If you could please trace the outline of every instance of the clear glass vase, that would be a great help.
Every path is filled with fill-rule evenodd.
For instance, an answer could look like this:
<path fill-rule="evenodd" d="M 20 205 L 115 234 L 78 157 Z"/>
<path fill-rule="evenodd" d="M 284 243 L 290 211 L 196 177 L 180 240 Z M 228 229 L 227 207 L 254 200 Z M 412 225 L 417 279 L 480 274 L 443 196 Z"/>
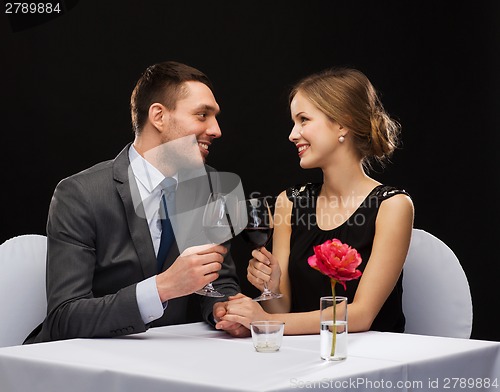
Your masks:
<path fill-rule="evenodd" d="M 347 308 L 347 297 L 337 296 L 320 297 L 320 355 L 323 360 L 334 361 L 343 360 L 347 358 L 348 329 Z"/>

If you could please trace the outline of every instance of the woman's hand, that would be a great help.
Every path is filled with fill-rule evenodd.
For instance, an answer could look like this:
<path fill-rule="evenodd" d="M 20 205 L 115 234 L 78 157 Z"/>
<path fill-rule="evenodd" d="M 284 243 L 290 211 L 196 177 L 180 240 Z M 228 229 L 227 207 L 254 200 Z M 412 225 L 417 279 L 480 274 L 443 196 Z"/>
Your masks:
<path fill-rule="evenodd" d="M 251 321 L 262 320 L 267 320 L 271 319 L 271 315 L 264 311 L 258 302 L 254 301 L 250 298 L 240 293 L 234 296 L 230 297 L 228 302 L 226 302 L 226 314 L 221 319 L 221 323 L 224 321 L 240 324 L 249 329 Z"/>
<path fill-rule="evenodd" d="M 279 286 L 281 274 L 281 270 L 277 260 L 264 246 L 259 249 L 255 249 L 252 253 L 253 258 L 249 261 L 249 265 L 247 269 L 247 278 L 250 283 L 261 291 L 264 291 L 264 282 L 267 282 L 268 288 L 273 292 L 279 293 Z"/>

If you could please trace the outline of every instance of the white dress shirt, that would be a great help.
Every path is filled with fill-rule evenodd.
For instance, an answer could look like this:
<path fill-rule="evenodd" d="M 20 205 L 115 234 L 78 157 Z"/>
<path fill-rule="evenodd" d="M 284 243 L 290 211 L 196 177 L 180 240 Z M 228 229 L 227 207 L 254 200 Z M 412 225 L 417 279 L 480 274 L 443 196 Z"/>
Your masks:
<path fill-rule="evenodd" d="M 161 183 L 165 178 L 163 174 L 140 155 L 136 150 L 132 144 L 129 149 L 129 157 L 131 168 L 135 178 L 143 204 L 155 252 L 156 255 L 159 249 L 161 237 L 161 225 L 159 217 L 159 207 L 162 194 Z M 168 302 L 162 304 L 159 295 L 156 284 L 156 276 L 153 276 L 138 283 L 136 287 L 136 294 L 138 305 L 142 319 L 145 324 L 149 323 L 161 317 Z M 176 176 L 172 176 L 176 179 Z"/>

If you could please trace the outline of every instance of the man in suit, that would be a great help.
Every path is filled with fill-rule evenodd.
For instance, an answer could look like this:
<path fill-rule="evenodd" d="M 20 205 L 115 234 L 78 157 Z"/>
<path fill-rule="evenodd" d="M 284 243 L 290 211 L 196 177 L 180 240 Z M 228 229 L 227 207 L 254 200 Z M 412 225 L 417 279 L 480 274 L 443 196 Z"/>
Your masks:
<path fill-rule="evenodd" d="M 56 188 L 49 210 L 47 228 L 48 245 L 47 256 L 47 318 L 27 339 L 27 343 L 82 337 L 110 337 L 145 332 L 149 327 L 183 323 L 204 319 L 213 325 L 225 314 L 224 300 L 240 291 L 233 262 L 226 246 L 218 245 L 205 245 L 195 242 L 183 241 L 188 244 L 203 246 L 189 247 L 183 244 L 181 250 L 175 240 L 170 246 L 166 257 L 158 260 L 162 231 L 159 209 L 165 190 L 162 186 L 164 178 L 174 179 L 174 195 L 188 182 L 192 185 L 177 200 L 199 207 L 207 198 L 206 176 L 195 176 L 186 182 L 182 181 L 185 172 L 198 173 L 200 168 L 213 174 L 213 169 L 203 166 L 212 142 L 222 135 L 216 117 L 220 110 L 213 94 L 210 80 L 197 69 L 175 62 L 164 62 L 149 67 L 138 81 L 131 97 L 131 110 L 135 139 L 113 160 L 101 163 L 61 181 Z M 192 294 L 211 281 L 226 298 L 214 298 Z M 248 330 L 238 324 L 224 323 L 221 327 L 234 336 L 248 336 Z M 195 233 L 200 226 L 193 222 L 178 222 L 186 233 Z M 175 146 L 180 140 L 184 150 L 178 148 L 165 152 L 162 146 Z"/>

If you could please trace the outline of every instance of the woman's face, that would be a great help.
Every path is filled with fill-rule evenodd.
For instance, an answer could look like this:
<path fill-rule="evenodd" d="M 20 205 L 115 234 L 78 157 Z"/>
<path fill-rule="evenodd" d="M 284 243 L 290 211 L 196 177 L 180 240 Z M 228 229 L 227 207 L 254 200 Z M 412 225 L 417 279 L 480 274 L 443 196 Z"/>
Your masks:
<path fill-rule="evenodd" d="M 294 125 L 288 139 L 295 144 L 298 150 L 299 159 L 301 168 L 323 168 L 331 161 L 334 153 L 340 143 L 338 139 L 340 135 L 344 134 L 342 126 L 336 122 L 332 121 L 299 91 L 294 97 L 290 106 L 292 119 Z"/>

